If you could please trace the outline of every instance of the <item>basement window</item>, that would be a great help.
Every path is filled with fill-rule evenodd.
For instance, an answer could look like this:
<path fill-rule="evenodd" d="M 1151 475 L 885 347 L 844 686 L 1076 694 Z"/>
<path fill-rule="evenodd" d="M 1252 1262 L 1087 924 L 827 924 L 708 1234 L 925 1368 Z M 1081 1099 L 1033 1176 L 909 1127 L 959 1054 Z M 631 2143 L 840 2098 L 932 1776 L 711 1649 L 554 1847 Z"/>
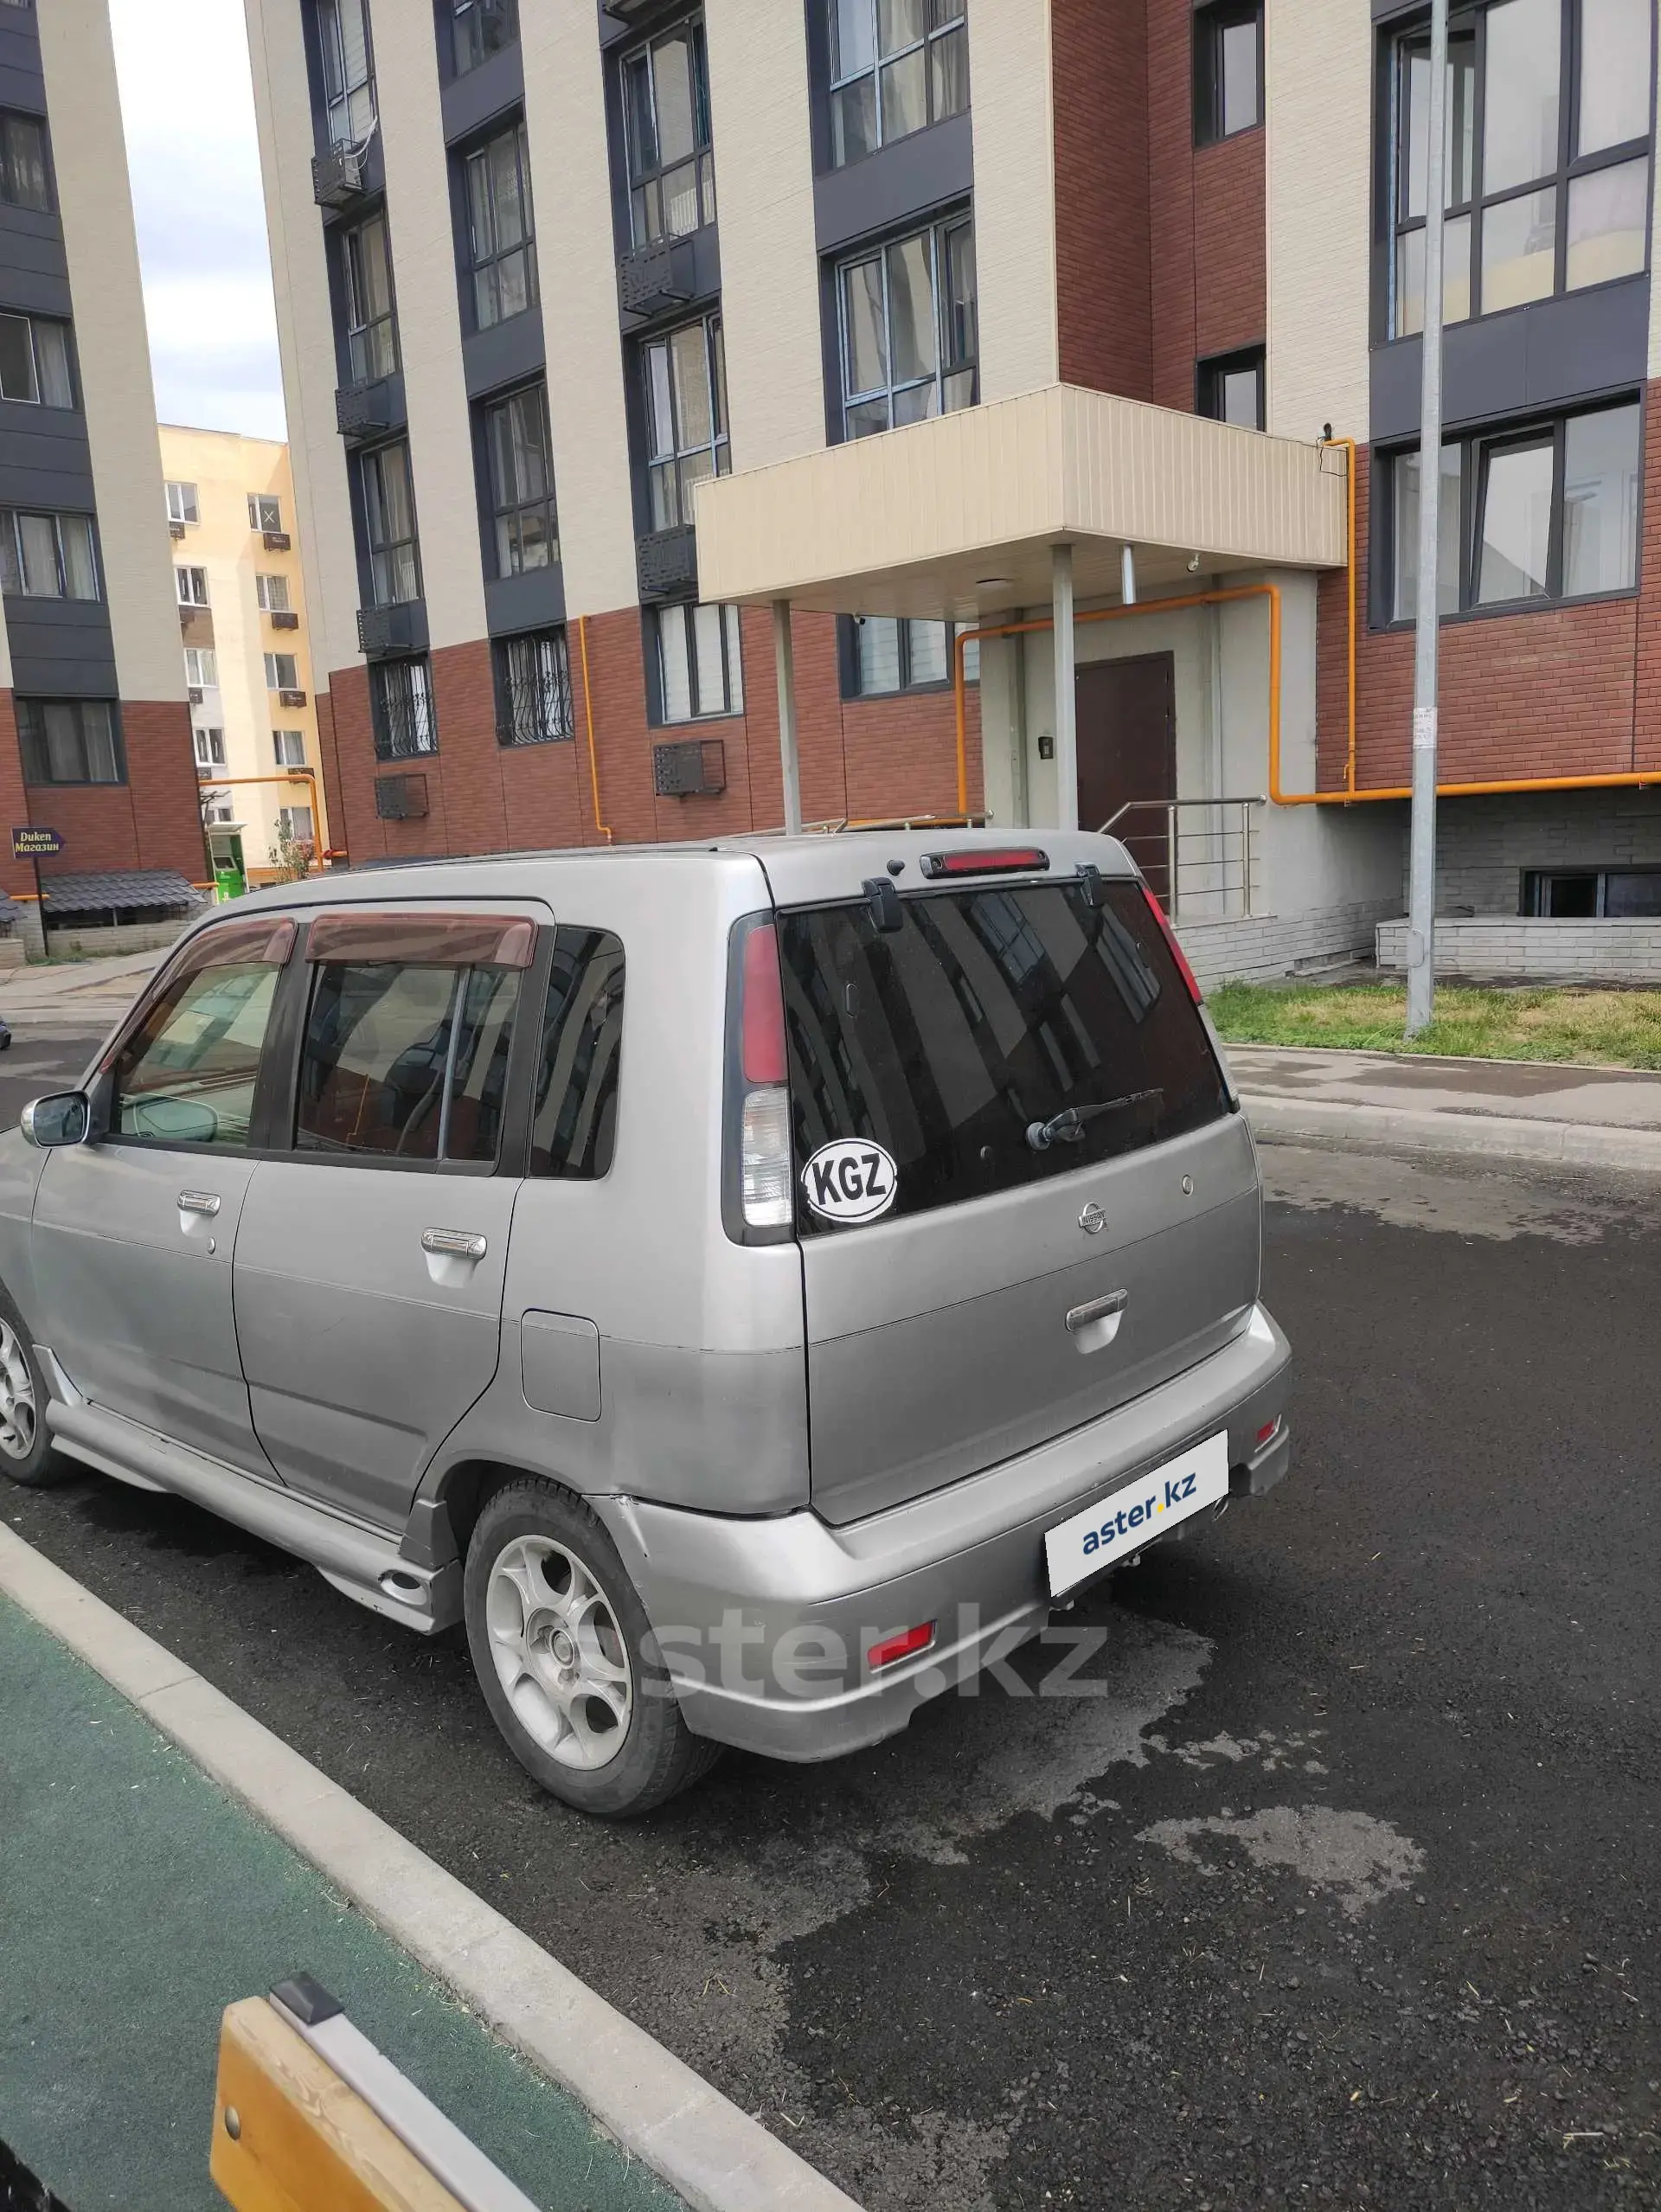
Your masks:
<path fill-rule="evenodd" d="M 1562 919 L 1661 919 L 1661 869 L 1627 869 L 1525 870 L 1523 875 L 1519 913 L 1525 917 Z"/>

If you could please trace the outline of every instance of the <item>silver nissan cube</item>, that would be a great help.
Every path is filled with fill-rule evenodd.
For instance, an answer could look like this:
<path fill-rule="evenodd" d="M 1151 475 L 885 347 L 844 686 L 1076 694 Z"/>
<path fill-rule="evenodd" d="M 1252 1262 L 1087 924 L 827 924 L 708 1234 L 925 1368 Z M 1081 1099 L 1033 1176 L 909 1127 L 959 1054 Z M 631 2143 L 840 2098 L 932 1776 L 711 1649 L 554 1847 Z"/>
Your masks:
<path fill-rule="evenodd" d="M 1119 843 L 1094 835 L 896 830 L 491 858 L 330 875 L 236 901 L 183 936 L 76 1091 L 37 1100 L 0 1146 L 0 1466 L 19 1483 L 46 1482 L 71 1458 L 128 1483 L 183 1495 L 311 1562 L 344 1594 L 424 1634 L 463 1625 L 486 1702 L 516 1758 L 552 1793 L 596 1815 L 634 1815 L 664 1802 L 731 1744 L 790 1760 L 817 1760 L 880 1741 L 1124 1562 L 1286 1472 L 1288 1344 L 1259 1299 L 1260 1190 L 1253 1144 L 1196 985 L 1156 900 Z"/>

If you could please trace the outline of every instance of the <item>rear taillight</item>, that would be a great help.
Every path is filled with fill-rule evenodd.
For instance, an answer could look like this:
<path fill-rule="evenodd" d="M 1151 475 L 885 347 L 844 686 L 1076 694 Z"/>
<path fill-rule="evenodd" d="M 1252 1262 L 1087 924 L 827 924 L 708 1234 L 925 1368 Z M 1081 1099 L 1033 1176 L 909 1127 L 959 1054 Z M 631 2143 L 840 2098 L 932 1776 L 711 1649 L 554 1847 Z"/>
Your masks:
<path fill-rule="evenodd" d="M 1184 984 L 1195 1004 L 1199 1007 L 1203 1002 L 1203 995 L 1183 949 L 1158 901 L 1145 882 L 1141 887 L 1147 904 L 1170 951 Z"/>
<path fill-rule="evenodd" d="M 744 1087 L 740 1120 L 741 1206 L 745 1226 L 754 1228 L 788 1228 L 794 1218 L 791 1135 L 783 994 L 776 928 L 770 920 L 751 922 L 743 940 L 740 981 L 740 1063 Z"/>

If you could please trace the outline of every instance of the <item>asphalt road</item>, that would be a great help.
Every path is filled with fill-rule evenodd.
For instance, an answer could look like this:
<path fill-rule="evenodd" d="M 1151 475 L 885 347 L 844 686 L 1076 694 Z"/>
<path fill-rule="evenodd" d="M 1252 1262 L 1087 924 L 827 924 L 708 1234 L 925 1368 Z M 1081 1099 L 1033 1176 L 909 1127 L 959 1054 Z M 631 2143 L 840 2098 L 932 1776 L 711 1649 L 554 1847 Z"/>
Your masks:
<path fill-rule="evenodd" d="M 47 1493 L 0 1490 L 0 1511 L 21 1533 L 273 1727 L 878 2212 L 1047 2207 L 1498 2209 L 1661 2206 L 1661 1905 L 1658 1905 L 1658 1380 L 1661 1194 L 1654 1184 L 1511 1175 L 1271 1147 L 1267 1292 L 1299 1356 L 1292 1476 L 1272 1496 L 1150 1555 L 1073 1616 L 1105 1632 L 1083 1674 L 1100 1695 L 1018 1695 L 1061 1656 L 1043 1650 L 973 1699 L 944 1699 L 890 1744 L 830 1766 L 792 1769 L 731 1754 L 697 1792 L 633 1828 L 591 1825 L 537 1794 L 497 1742 L 458 1645 L 422 1645 L 335 1594 L 313 1574 L 186 1505 L 82 1475 Z"/>

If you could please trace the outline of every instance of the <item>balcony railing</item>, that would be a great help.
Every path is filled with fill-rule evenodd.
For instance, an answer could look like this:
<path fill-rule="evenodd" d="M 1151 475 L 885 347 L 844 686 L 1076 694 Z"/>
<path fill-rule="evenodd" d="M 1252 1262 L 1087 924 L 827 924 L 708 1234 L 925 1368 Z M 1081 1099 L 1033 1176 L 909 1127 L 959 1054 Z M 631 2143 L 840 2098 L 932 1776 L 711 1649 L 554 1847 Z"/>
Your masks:
<path fill-rule="evenodd" d="M 377 435 L 394 426 L 401 419 L 390 377 L 383 376 L 372 381 L 341 388 L 336 393 L 337 428 L 343 438 L 356 439 Z"/>
<path fill-rule="evenodd" d="M 1254 914 L 1255 862 L 1254 814 L 1267 803 L 1262 796 L 1165 800 L 1127 801 L 1099 829 L 1119 839 L 1170 917 L 1196 920 L 1246 918 Z"/>
<path fill-rule="evenodd" d="M 362 151 L 354 147 L 337 147 L 312 159 L 314 200 L 319 205 L 338 210 L 350 205 L 364 189 L 364 163 Z"/>
<path fill-rule="evenodd" d="M 619 303 L 625 312 L 650 317 L 692 300 L 696 292 L 696 248 L 690 237 L 656 239 L 625 253 L 618 265 Z"/>
<path fill-rule="evenodd" d="M 503 676 L 498 689 L 498 741 L 504 746 L 525 746 L 572 740 L 574 734 L 574 708 L 568 670 L 527 677 Z"/>
<path fill-rule="evenodd" d="M 695 527 L 689 523 L 640 536 L 637 542 L 637 567 L 641 598 L 648 602 L 683 597 L 697 588 L 697 555 Z"/>
<path fill-rule="evenodd" d="M 426 644 L 426 612 L 422 601 L 405 599 L 386 606 L 360 607 L 356 617 L 359 649 L 368 657 L 374 658 L 419 650 Z"/>

